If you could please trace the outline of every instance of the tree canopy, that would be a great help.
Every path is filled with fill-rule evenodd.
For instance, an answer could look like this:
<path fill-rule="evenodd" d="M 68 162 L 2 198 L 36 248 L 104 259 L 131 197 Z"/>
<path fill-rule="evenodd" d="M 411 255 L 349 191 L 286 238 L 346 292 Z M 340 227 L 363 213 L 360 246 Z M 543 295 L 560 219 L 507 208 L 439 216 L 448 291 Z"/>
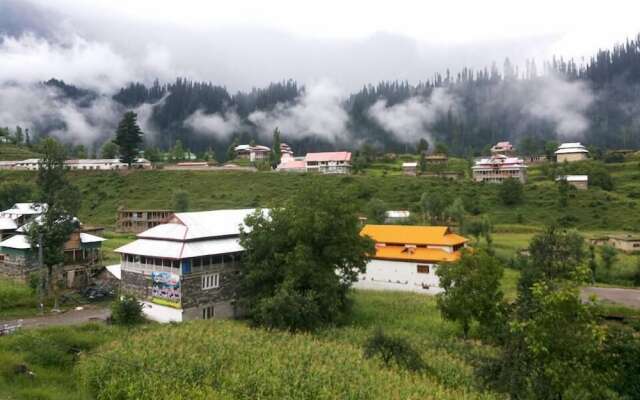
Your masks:
<path fill-rule="evenodd" d="M 370 254 L 374 251 L 373 240 L 360 235 L 360 228 L 354 207 L 342 195 L 326 190 L 311 182 L 304 187 L 282 207 L 259 211 L 246 219 L 247 228 L 241 233 L 241 244 L 246 250 L 244 257 L 241 290 L 241 301 L 246 308 L 249 317 L 254 323 L 270 327 L 295 331 L 300 330 L 311 330 L 323 325 L 337 322 L 348 310 L 348 290 L 359 274 L 363 272 Z"/>
<path fill-rule="evenodd" d="M 142 137 L 143 133 L 138 125 L 136 113 L 130 111 L 125 113 L 117 128 L 115 142 L 119 146 L 120 159 L 122 162 L 128 164 L 131 168 L 132 163 L 136 160 L 141 149 L 140 147 L 143 141 Z"/>

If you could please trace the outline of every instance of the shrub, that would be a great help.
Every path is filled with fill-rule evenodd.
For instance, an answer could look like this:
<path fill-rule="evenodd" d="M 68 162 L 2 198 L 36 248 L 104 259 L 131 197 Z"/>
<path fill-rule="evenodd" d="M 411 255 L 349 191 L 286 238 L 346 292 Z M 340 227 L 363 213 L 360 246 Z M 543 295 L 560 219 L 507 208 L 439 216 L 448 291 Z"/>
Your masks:
<path fill-rule="evenodd" d="M 183 212 L 188 211 L 190 201 L 188 192 L 183 190 L 179 190 L 174 192 L 172 201 L 173 205 L 173 209 L 178 212 Z"/>
<path fill-rule="evenodd" d="M 398 367 L 412 371 L 419 371 L 425 369 L 425 364 L 420 355 L 410 344 L 406 339 L 397 337 L 392 337 L 385 334 L 382 329 L 378 328 L 365 344 L 364 349 L 364 354 L 366 358 L 380 357 L 386 366 L 397 365 Z"/>
<path fill-rule="evenodd" d="M 114 323 L 122 325 L 134 325 L 143 322 L 144 318 L 142 314 L 142 304 L 133 296 L 125 295 L 113 302 L 111 308 L 112 314 L 111 316 Z"/>

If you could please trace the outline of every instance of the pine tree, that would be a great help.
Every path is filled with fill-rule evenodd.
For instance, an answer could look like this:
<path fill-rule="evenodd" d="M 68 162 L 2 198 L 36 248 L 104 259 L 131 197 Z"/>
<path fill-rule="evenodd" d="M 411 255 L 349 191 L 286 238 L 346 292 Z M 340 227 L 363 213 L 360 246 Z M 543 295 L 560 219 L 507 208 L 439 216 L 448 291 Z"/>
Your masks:
<path fill-rule="evenodd" d="M 118 145 L 120 153 L 120 160 L 131 168 L 132 163 L 137 159 L 142 141 L 142 137 L 143 133 L 137 123 L 137 114 L 130 111 L 125 113 L 117 128 L 115 143 Z"/>
<path fill-rule="evenodd" d="M 236 154 L 235 149 L 239 144 L 239 141 L 237 137 L 232 141 L 227 151 L 227 161 L 231 161 L 235 159 L 236 158 Z"/>
<path fill-rule="evenodd" d="M 272 150 L 270 156 L 272 169 L 276 169 L 280 163 L 281 159 L 281 151 L 280 146 L 281 142 L 279 129 L 276 127 L 273 133 L 273 139 Z"/>

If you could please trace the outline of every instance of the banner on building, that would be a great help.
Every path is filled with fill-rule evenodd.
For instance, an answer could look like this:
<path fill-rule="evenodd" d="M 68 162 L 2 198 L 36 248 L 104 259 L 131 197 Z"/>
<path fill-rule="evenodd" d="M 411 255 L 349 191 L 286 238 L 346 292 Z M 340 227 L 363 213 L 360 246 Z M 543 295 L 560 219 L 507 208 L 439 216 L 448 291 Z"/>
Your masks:
<path fill-rule="evenodd" d="M 152 301 L 157 304 L 164 305 L 176 308 L 181 308 L 181 294 L 180 275 L 168 272 L 151 272 L 152 284 Z"/>

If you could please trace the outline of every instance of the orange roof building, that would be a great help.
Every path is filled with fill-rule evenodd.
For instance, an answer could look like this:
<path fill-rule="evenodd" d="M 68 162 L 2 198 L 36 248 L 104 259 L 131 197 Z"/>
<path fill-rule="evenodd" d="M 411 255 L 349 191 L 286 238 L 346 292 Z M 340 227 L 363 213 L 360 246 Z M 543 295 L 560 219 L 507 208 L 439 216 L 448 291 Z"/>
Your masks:
<path fill-rule="evenodd" d="M 360 275 L 353 287 L 365 289 L 392 290 L 410 291 L 433 294 L 440 292 L 439 280 L 435 272 L 439 264 L 449 262 L 454 262 L 460 259 L 462 250 L 469 240 L 453 232 L 447 226 L 369 225 L 365 225 L 360 234 L 371 237 L 376 243 L 376 252 L 368 263 L 366 272 Z"/>

